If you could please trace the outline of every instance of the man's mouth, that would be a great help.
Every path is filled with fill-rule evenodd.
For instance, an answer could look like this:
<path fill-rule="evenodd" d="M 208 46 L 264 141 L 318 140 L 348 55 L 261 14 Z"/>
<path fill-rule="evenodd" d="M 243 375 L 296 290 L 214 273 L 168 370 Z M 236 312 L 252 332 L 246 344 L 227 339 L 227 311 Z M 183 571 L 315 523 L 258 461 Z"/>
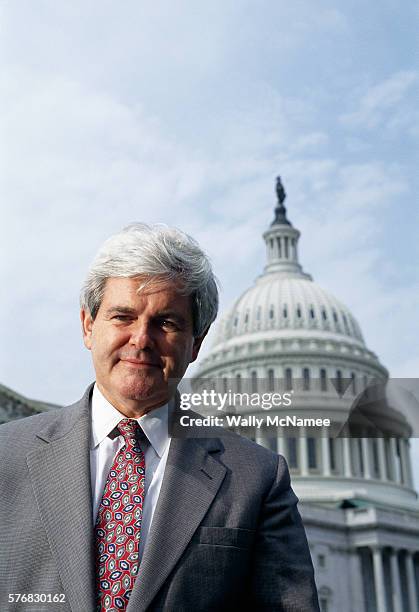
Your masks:
<path fill-rule="evenodd" d="M 149 360 L 130 358 L 123 358 L 119 360 L 129 365 L 140 367 L 153 367 L 160 368 L 160 365 L 157 363 Z"/>

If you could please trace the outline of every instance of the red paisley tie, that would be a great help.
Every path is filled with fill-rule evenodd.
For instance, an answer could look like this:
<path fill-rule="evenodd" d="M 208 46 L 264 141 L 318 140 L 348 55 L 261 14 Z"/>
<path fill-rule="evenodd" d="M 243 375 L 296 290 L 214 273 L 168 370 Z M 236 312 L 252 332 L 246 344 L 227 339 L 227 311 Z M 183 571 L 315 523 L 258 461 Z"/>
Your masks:
<path fill-rule="evenodd" d="M 117 426 L 120 433 L 124 436 L 125 444 L 117 454 L 110 470 L 99 509 L 95 527 L 96 547 L 97 611 L 117 611 L 126 609 L 138 571 L 139 563 L 139 544 L 143 509 L 145 462 L 143 453 L 138 444 L 136 432 L 139 427 L 137 421 L 130 419 L 123 419 Z"/>

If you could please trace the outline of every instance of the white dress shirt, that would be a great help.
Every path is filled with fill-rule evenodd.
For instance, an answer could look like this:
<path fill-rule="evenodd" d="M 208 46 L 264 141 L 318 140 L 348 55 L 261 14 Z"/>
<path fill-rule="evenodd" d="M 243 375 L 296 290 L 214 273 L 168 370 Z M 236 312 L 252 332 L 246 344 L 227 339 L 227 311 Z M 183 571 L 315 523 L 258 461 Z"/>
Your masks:
<path fill-rule="evenodd" d="M 168 424 L 169 406 L 166 404 L 136 419 L 145 435 L 147 440 L 142 445 L 145 461 L 145 485 L 139 554 L 141 559 L 149 532 L 161 487 L 170 444 L 170 439 L 168 435 Z M 109 435 L 123 418 L 127 418 L 108 402 L 95 384 L 93 391 L 91 416 L 92 420 L 90 454 L 90 466 L 93 503 L 93 523 L 95 524 L 98 511 L 109 472 L 115 457 L 124 444 L 123 436 L 119 435 L 111 439 Z"/>

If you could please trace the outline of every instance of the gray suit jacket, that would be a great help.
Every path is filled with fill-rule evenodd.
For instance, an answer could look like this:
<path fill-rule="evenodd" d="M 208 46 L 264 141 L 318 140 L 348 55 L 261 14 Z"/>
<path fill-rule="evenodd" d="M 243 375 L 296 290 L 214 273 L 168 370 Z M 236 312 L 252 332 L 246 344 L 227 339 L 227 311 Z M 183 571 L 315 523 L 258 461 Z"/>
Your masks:
<path fill-rule="evenodd" d="M 297 499 L 291 488 L 288 470 L 283 458 L 233 433 L 219 437 L 172 439 L 161 491 L 138 576 L 128 606 L 128 612 L 160 611 L 175 612 L 208 612 L 216 610 L 310 612 L 319 610 L 311 560 L 303 527 L 296 507 Z M 71 406 L 0 426 L 0 465 L 2 490 L 0 500 L 0 528 L 2 533 L 0 556 L 0 611 L 5 612 L 11 610 L 93 612 L 95 607 L 95 589 L 92 509 L 89 457 L 90 430 L 90 386 L 82 400 Z M 9 603 L 9 594 L 62 594 L 63 603 Z"/>

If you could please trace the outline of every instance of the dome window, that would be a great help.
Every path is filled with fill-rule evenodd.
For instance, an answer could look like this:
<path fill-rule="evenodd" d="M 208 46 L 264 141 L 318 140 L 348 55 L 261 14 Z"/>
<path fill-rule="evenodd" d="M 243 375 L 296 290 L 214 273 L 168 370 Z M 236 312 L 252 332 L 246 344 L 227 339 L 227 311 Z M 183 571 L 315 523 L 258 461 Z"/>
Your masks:
<path fill-rule="evenodd" d="M 272 305 L 269 312 L 269 316 L 271 320 L 272 319 L 274 318 L 274 308 Z"/>
<path fill-rule="evenodd" d="M 330 466 L 330 467 L 333 473 L 337 470 L 336 455 L 335 441 L 333 438 L 329 438 L 329 446 Z"/>
<path fill-rule="evenodd" d="M 285 387 L 286 391 L 291 391 L 293 386 L 292 373 L 292 369 L 290 368 L 286 368 L 285 373 Z"/>
<path fill-rule="evenodd" d="M 275 381 L 274 375 L 274 371 L 273 369 L 269 369 L 268 372 L 268 391 L 274 391 L 274 385 L 275 387 L 274 379 Z"/>
<path fill-rule="evenodd" d="M 242 379 L 241 374 L 237 374 L 236 377 L 236 389 L 238 393 L 241 393 L 242 389 Z"/>
<path fill-rule="evenodd" d="M 323 391 L 327 391 L 327 373 L 325 368 L 321 368 L 320 371 L 320 390 Z"/>
<path fill-rule="evenodd" d="M 314 319 L 315 317 L 315 312 L 313 307 L 311 307 L 310 310 L 310 315 L 311 319 Z"/>
<path fill-rule="evenodd" d="M 309 391 L 310 389 L 310 373 L 309 368 L 303 368 L 303 390 L 305 391 Z"/>
<path fill-rule="evenodd" d="M 302 313 L 300 305 L 297 306 L 296 314 L 297 312 L 297 317 L 300 319 L 302 317 Z"/>
<path fill-rule="evenodd" d="M 325 309 L 323 307 L 322 312 L 322 317 L 325 322 L 327 319 L 327 313 Z"/>
<path fill-rule="evenodd" d="M 256 371 L 252 371 L 251 376 L 251 385 L 252 393 L 256 393 L 258 389 L 257 388 L 257 373 Z"/>
<path fill-rule="evenodd" d="M 336 373 L 336 390 L 338 394 L 338 395 L 342 396 L 344 393 L 343 383 L 343 379 L 341 370 L 337 370 Z"/>
<path fill-rule="evenodd" d="M 256 316 L 258 321 L 260 320 L 261 316 L 261 307 L 259 306 L 257 310 L 257 312 Z"/>
<path fill-rule="evenodd" d="M 343 313 L 342 312 L 342 316 L 346 333 L 349 334 L 349 328 L 347 318 L 345 314 Z"/>
<path fill-rule="evenodd" d="M 238 317 L 236 316 L 234 320 L 234 326 L 235 328 L 238 324 Z"/>
<path fill-rule="evenodd" d="M 335 310 L 333 310 L 333 319 L 335 323 L 338 323 L 338 318 L 337 314 Z"/>
<path fill-rule="evenodd" d="M 288 316 L 288 310 L 286 305 L 284 305 L 283 310 L 283 317 L 286 319 Z"/>
<path fill-rule="evenodd" d="M 248 323 L 249 318 L 249 314 L 247 313 L 246 312 L 245 319 L 245 323 Z"/>

